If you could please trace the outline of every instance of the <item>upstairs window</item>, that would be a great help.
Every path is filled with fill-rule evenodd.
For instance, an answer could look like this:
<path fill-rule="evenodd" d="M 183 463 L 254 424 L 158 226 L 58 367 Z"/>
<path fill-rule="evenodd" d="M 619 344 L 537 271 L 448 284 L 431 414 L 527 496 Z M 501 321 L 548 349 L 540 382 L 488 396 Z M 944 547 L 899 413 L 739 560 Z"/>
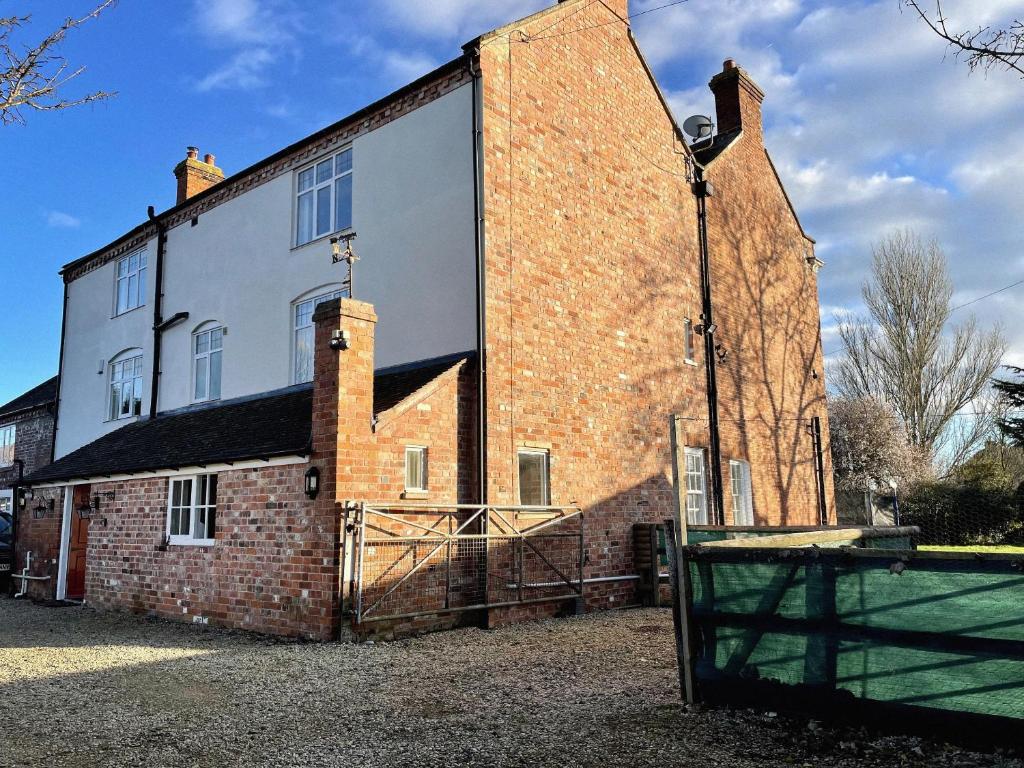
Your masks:
<path fill-rule="evenodd" d="M 427 490 L 427 448 L 419 446 L 407 446 L 405 450 L 405 491 L 422 492 Z"/>
<path fill-rule="evenodd" d="M 738 460 L 730 460 L 730 481 L 732 497 L 734 525 L 741 526 L 754 526 L 752 499 L 752 493 L 750 469 L 749 463 Z"/>
<path fill-rule="evenodd" d="M 118 260 L 116 268 L 116 301 L 115 314 L 119 315 L 145 304 L 147 260 L 146 251 L 140 251 Z"/>
<path fill-rule="evenodd" d="M 352 228 L 353 160 L 352 148 L 348 148 L 337 154 L 297 172 L 296 201 L 296 246 L 302 245 L 327 234 Z"/>
<path fill-rule="evenodd" d="M 131 350 L 116 357 L 109 365 L 110 396 L 108 418 L 114 420 L 136 417 L 141 414 L 142 402 L 143 362 L 141 351 Z"/>
<path fill-rule="evenodd" d="M 519 492 L 521 505 L 534 506 L 550 506 L 550 465 L 548 452 L 541 450 L 519 450 L 518 457 Z"/>
<path fill-rule="evenodd" d="M 691 318 L 684 319 L 684 361 L 691 363 L 695 362 L 695 345 L 693 325 Z"/>
<path fill-rule="evenodd" d="M 686 509 L 688 523 L 692 525 L 706 525 L 708 521 L 707 511 L 706 482 L 704 455 L 703 449 L 687 448 L 685 453 L 686 471 Z"/>
<path fill-rule="evenodd" d="M 313 380 L 313 370 L 315 335 L 315 330 L 312 318 L 317 306 L 329 300 L 341 297 L 345 294 L 341 291 L 325 292 L 315 297 L 297 302 L 293 306 L 293 340 L 294 384 L 309 382 Z"/>
<path fill-rule="evenodd" d="M 204 326 L 193 334 L 193 401 L 199 402 L 219 400 L 221 396 L 222 362 L 224 328 L 219 326 Z"/>
<path fill-rule="evenodd" d="M 12 466 L 14 462 L 14 457 L 16 433 L 16 426 L 12 424 L 4 427 L 0 427 L 0 467 Z"/>
<path fill-rule="evenodd" d="M 217 476 L 213 474 L 173 478 L 169 482 L 167 533 L 169 543 L 185 545 L 210 545 L 214 543 L 216 530 Z"/>

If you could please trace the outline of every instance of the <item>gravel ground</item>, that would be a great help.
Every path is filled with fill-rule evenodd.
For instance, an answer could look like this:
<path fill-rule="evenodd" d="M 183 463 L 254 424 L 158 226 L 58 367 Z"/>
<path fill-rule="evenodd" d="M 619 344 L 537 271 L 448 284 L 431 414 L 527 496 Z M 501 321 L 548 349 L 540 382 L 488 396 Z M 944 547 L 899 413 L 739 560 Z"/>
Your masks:
<path fill-rule="evenodd" d="M 1022 763 L 1000 755 L 981 755 L 914 739 L 826 729 L 815 723 L 744 711 L 711 710 L 687 712 L 678 704 L 670 614 L 663 610 L 637 610 L 525 625 L 495 631 L 463 630 L 399 642 L 357 645 L 293 643 L 161 621 L 96 613 L 87 608 L 46 608 L 0 598 L 0 768 L 143 766 L 445 766 L 815 766 L 1001 766 L 1023 768 Z"/>

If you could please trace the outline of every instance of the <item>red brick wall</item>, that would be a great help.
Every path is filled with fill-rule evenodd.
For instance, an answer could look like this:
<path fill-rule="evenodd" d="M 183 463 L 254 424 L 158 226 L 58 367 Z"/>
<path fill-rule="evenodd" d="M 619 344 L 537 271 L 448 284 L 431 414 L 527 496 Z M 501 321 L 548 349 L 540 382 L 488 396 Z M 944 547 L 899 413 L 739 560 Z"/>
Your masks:
<path fill-rule="evenodd" d="M 115 493 L 114 501 L 103 500 L 91 523 L 88 548 L 87 602 L 101 608 L 124 610 L 188 621 L 208 621 L 219 625 L 277 634 L 331 639 L 337 578 L 334 531 L 321 523 L 316 507 L 303 493 L 303 477 L 307 464 L 226 471 L 218 474 L 217 523 L 216 544 L 208 547 L 165 546 L 167 518 L 168 477 L 93 484 L 92 494 Z"/>
<path fill-rule="evenodd" d="M 15 458 L 25 462 L 24 472 L 27 475 L 50 463 L 53 439 L 54 419 L 50 408 L 38 408 L 10 417 L 0 417 L 0 428 L 14 424 L 16 429 L 15 446 Z M 17 480 L 17 466 L 0 468 L 0 488 L 7 487 Z"/>
<path fill-rule="evenodd" d="M 516 449 L 530 443 L 550 446 L 552 501 L 581 504 L 587 517 L 588 577 L 633 574 L 631 524 L 664 518 L 671 509 L 668 414 L 701 408 L 705 401 L 702 371 L 682 363 L 682 319 L 699 315 L 700 298 L 694 205 L 686 178 L 686 161 L 671 121 L 627 32 L 603 3 L 567 2 L 524 27 L 538 39 L 523 43 L 518 31 L 487 40 L 480 53 L 484 88 L 484 120 L 487 312 L 488 500 L 497 504 L 518 502 Z M 635 583 L 623 580 L 587 590 L 591 607 L 620 605 L 634 600 Z"/>
<path fill-rule="evenodd" d="M 59 489 L 36 490 L 34 499 L 27 501 L 25 509 L 19 514 L 17 535 L 16 558 L 12 572 L 21 573 L 25 567 L 28 553 L 32 553 L 32 564 L 28 575 L 34 576 L 50 576 L 49 580 L 27 582 L 28 597 L 41 600 L 53 599 L 56 595 L 63 500 L 63 491 Z M 41 504 L 46 508 L 41 518 L 36 519 L 33 509 Z M 14 581 L 15 592 L 21 589 L 22 581 Z M 53 508 L 48 505 L 52 500 Z"/>
<path fill-rule="evenodd" d="M 708 446 L 703 356 L 698 349 L 696 367 L 683 362 L 683 320 L 701 316 L 696 212 L 683 148 L 625 24 L 613 20 L 625 3 L 566 2 L 525 24 L 516 24 L 485 40 L 480 51 L 484 116 L 487 339 L 488 501 L 517 502 L 516 448 L 531 444 L 550 447 L 553 502 L 581 504 L 587 514 L 589 577 L 633 574 L 631 524 L 664 519 L 672 511 L 668 414 L 689 415 L 686 444 Z M 734 175 L 761 198 L 755 211 L 722 179 L 726 194 L 713 205 L 732 205 L 729 219 L 712 221 L 716 303 L 727 346 L 745 349 L 738 368 L 721 367 L 719 379 L 729 379 L 721 409 L 723 418 L 758 419 L 775 408 L 809 415 L 820 404 L 821 384 L 804 380 L 818 337 L 816 284 L 800 257 L 779 262 L 779 253 L 796 254 L 807 243 L 795 225 L 778 183 L 762 161 L 737 162 Z M 809 438 L 791 421 L 782 433 L 771 432 L 778 420 L 764 430 L 747 429 L 745 444 L 728 431 L 723 452 L 727 523 L 732 521 L 727 459 L 749 456 L 758 466 L 753 472 L 759 522 L 813 522 L 816 512 Z M 736 299 L 756 308 L 761 327 L 791 338 L 805 358 L 784 357 L 779 336 L 772 335 L 764 365 L 742 329 L 752 316 Z M 635 582 L 614 582 L 587 589 L 589 606 L 614 606 L 634 599 Z M 756 275 L 755 299 L 737 291 Z M 729 255 L 735 242 L 743 242 L 744 260 Z M 764 264 L 775 265 L 764 280 Z"/>

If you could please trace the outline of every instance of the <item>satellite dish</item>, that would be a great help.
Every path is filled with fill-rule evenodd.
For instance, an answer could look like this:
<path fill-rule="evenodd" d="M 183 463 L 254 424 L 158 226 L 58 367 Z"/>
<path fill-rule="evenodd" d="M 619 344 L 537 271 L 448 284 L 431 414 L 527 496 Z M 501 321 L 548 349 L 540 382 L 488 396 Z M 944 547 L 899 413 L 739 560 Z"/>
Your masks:
<path fill-rule="evenodd" d="M 686 119 L 683 125 L 683 129 L 685 133 L 697 140 L 705 139 L 710 137 L 712 132 L 713 123 L 709 117 L 702 115 L 695 115 Z"/>

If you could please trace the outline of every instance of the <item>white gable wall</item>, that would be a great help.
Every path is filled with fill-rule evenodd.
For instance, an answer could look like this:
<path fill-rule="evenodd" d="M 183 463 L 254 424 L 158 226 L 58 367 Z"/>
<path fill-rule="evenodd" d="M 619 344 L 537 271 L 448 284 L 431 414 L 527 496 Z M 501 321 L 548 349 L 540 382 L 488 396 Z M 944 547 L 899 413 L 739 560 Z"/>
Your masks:
<path fill-rule="evenodd" d="M 355 296 L 374 303 L 379 319 L 376 331 L 376 367 L 380 367 L 473 349 L 476 343 L 475 265 L 471 87 L 464 86 L 354 141 L 353 225 L 356 232 Z M 327 237 L 293 249 L 294 175 L 288 172 L 202 214 L 194 227 L 188 222 L 169 231 L 164 265 L 163 318 L 187 311 L 190 319 L 164 332 L 159 411 L 191 405 L 191 332 L 210 319 L 225 325 L 222 400 L 259 393 L 292 385 L 293 301 L 315 289 L 342 281 L 346 266 L 331 264 L 331 248 Z M 106 420 L 109 377 L 106 362 L 128 346 L 142 348 L 144 355 L 144 413 L 148 412 L 153 337 L 152 322 L 156 259 L 155 239 L 148 244 L 147 305 L 119 317 L 112 317 L 116 263 L 108 264 L 70 283 L 56 456 L 60 457 L 127 422 Z"/>

